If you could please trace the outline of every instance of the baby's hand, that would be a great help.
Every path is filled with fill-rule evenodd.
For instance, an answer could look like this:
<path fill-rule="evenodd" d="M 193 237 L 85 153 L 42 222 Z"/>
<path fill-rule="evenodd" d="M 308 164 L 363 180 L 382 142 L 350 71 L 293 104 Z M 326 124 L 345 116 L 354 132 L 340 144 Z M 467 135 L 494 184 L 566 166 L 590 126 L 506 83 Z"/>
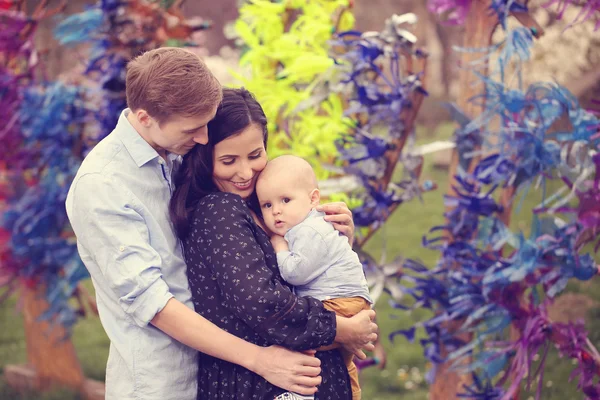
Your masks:
<path fill-rule="evenodd" d="M 270 239 L 274 249 L 276 253 L 280 252 L 289 251 L 288 243 L 287 242 L 284 238 L 284 237 L 274 234 L 275 235 L 272 235 Z"/>

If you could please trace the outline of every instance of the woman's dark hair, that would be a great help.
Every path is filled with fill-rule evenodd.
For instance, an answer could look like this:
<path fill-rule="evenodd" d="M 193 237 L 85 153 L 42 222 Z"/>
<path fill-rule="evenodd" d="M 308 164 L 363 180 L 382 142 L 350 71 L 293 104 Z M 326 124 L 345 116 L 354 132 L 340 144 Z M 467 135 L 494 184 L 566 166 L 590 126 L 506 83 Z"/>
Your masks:
<path fill-rule="evenodd" d="M 183 162 L 176 174 L 174 181 L 176 188 L 170 202 L 169 209 L 170 217 L 177 235 L 179 239 L 184 239 L 188 233 L 191 216 L 194 211 L 199 200 L 208 194 L 219 190 L 213 182 L 213 151 L 216 144 L 230 137 L 237 135 L 252 124 L 262 127 L 265 149 L 267 144 L 267 119 L 261 106 L 250 92 L 244 89 L 223 88 L 223 99 L 216 112 L 215 118 L 208 123 L 208 143 L 204 145 L 196 145 L 183 158 Z"/>

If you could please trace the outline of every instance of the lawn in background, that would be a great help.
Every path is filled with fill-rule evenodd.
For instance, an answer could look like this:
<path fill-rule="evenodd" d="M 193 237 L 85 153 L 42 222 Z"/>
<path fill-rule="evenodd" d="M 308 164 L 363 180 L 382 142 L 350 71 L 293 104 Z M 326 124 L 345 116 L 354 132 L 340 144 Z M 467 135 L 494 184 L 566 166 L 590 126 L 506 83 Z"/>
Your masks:
<path fill-rule="evenodd" d="M 387 365 L 383 371 L 372 366 L 361 373 L 364 400 L 424 400 L 428 398 L 428 388 L 424 378 L 426 369 L 421 346 L 409 343 L 398 335 L 392 344 L 387 337 L 391 331 L 406 329 L 416 322 L 428 317 L 426 310 L 417 310 L 411 313 L 392 309 L 387 298 L 382 297 L 377 304 L 378 320 L 382 334 L 382 342 L 387 351 Z M 440 187 L 436 191 L 424 194 L 422 203 L 417 199 L 401 206 L 366 246 L 367 251 L 379 260 L 385 243 L 386 257 L 389 261 L 400 255 L 407 258 L 419 259 L 428 266 L 434 266 L 439 254 L 421 247 L 421 238 L 430 228 L 443 222 L 443 195 L 447 189 L 447 171 L 433 169 L 429 156 L 423 174 L 424 178 L 436 181 Z M 43 395 L 35 394 L 19 394 L 8 388 L 1 374 L 5 365 L 26 362 L 26 357 L 22 318 L 16 310 L 16 302 L 14 298 L 0 305 L 0 400 L 74 400 L 80 398 L 75 394 L 64 390 Z M 89 378 L 103 380 L 108 350 L 108 340 L 97 318 L 91 318 L 78 323 L 74 331 L 73 340 L 85 374 Z M 545 389 L 542 399 L 583 399 L 582 395 L 576 391 L 575 384 L 567 382 L 573 366 L 571 360 L 559 360 L 556 354 L 550 353 L 544 380 Z M 539 195 L 533 194 L 526 199 L 519 213 L 514 213 L 512 220 L 513 231 L 521 229 L 527 232 L 531 221 L 531 209 L 539 200 Z M 580 284 L 570 283 L 567 291 L 584 293 L 595 300 L 600 301 L 600 283 L 597 278 L 595 282 Z M 600 347 L 600 310 L 593 308 L 587 321 L 593 343 Z M 433 136 L 419 132 L 420 143 L 446 139 L 450 136 L 452 129 L 450 124 L 442 125 Z M 530 396 L 526 391 L 521 399 L 526 399 Z"/>

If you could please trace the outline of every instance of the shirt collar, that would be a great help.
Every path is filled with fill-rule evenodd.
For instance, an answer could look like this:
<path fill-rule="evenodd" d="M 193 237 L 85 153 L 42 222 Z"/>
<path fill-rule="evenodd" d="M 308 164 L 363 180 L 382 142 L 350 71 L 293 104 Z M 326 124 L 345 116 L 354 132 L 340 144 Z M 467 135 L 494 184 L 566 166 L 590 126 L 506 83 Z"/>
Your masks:
<path fill-rule="evenodd" d="M 131 124 L 126 117 L 130 114 L 130 109 L 128 109 L 123 110 L 119 118 L 115 131 L 115 133 L 124 145 L 138 167 L 141 167 L 150 161 L 160 156 L 153 147 L 148 144 Z"/>

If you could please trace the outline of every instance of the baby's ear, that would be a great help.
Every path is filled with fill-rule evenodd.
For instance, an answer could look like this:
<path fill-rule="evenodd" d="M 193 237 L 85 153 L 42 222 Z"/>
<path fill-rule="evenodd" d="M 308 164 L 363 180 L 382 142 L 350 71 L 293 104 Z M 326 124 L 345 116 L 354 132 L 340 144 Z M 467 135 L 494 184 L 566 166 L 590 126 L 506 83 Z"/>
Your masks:
<path fill-rule="evenodd" d="M 310 193 L 309 197 L 310 196 L 311 205 L 314 207 L 318 206 L 320 202 L 320 193 L 319 189 L 315 189 Z"/>

